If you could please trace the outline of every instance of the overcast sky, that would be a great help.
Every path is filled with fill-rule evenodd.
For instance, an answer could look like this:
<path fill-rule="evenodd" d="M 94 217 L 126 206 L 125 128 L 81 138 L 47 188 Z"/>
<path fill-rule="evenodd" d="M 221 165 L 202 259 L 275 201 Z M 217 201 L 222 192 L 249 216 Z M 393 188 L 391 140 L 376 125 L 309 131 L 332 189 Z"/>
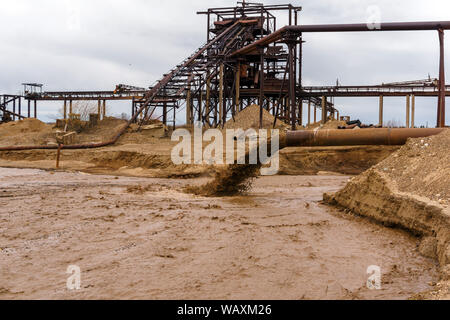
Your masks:
<path fill-rule="evenodd" d="M 7 1 L 3 0 L 0 12 L 0 93 L 19 93 L 22 82 L 42 82 L 46 91 L 69 90 L 112 90 L 120 83 L 146 87 L 152 84 L 175 65 L 189 55 L 206 40 L 206 16 L 198 16 L 195 12 L 211 7 L 234 6 L 237 1 L 208 0 L 185 1 L 103 0 L 23 0 Z M 342 85 L 375 84 L 386 82 L 425 79 L 429 74 L 433 77 L 438 77 L 438 38 L 436 31 L 422 32 L 346 33 L 305 34 L 304 59 L 304 85 L 334 85 L 337 78 Z M 380 10 L 381 22 L 450 20 L 450 0 L 361 0 L 305 0 L 290 2 L 294 5 L 304 7 L 299 20 L 303 24 L 342 23 L 366 23 L 370 15 L 369 7 L 374 6 Z M 378 119 L 378 98 L 342 98 L 335 100 L 342 114 L 348 114 L 367 123 L 376 123 Z M 427 124 L 434 127 L 436 120 L 436 98 L 416 98 L 416 125 Z M 385 98 L 385 122 L 392 119 L 405 124 L 405 98 Z M 57 112 L 58 104 L 40 102 L 40 119 L 49 120 Z M 109 105 L 112 114 L 130 113 L 130 103 L 122 102 Z M 446 42 L 447 71 L 450 66 L 450 39 L 447 35 Z M 287 16 L 279 16 L 278 27 L 287 23 Z M 261 1 L 266 4 L 290 3 L 286 1 Z M 447 114 L 447 124 L 450 119 L 450 110 Z"/>

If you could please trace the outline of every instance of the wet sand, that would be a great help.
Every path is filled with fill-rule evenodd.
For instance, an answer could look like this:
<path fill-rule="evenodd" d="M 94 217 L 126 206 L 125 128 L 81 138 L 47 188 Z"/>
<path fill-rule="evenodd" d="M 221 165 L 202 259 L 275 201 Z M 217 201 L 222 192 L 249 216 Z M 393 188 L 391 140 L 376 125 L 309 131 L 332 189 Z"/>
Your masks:
<path fill-rule="evenodd" d="M 181 189 L 186 185 L 205 183 L 204 179 L 180 180 L 105 176 L 76 173 L 0 168 L 0 299 L 406 299 L 419 292 L 432 289 L 429 284 L 438 280 L 437 263 L 419 255 L 417 248 L 419 241 L 404 231 L 385 228 L 361 218 L 345 214 L 320 203 L 323 193 L 336 191 L 346 184 L 348 176 L 279 176 L 259 178 L 248 196 L 228 198 L 203 198 L 183 193 Z M 380 266 L 382 274 L 382 290 L 366 289 L 367 269 L 370 265 Z M 66 287 L 68 265 L 78 265 L 81 269 L 81 290 L 69 291 Z"/>

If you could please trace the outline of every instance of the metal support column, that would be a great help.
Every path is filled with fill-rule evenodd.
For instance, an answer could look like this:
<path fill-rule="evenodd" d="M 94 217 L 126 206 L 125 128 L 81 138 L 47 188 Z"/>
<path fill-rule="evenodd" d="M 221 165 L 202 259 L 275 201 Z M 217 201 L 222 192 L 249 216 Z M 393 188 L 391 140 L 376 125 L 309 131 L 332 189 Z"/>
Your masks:
<path fill-rule="evenodd" d="M 303 126 L 303 102 L 301 98 L 299 104 L 299 105 L 298 122 L 300 126 Z"/>
<path fill-rule="evenodd" d="M 314 105 L 314 123 L 318 122 L 317 121 L 317 107 L 318 106 Z"/>
<path fill-rule="evenodd" d="M 327 121 L 327 99 L 324 95 L 322 98 L 322 124 L 325 124 Z"/>
<path fill-rule="evenodd" d="M 176 129 L 176 112 L 178 104 L 178 103 L 174 105 L 173 110 L 173 131 L 177 130 Z"/>
<path fill-rule="evenodd" d="M 190 85 L 187 90 L 186 97 L 186 125 L 191 125 L 191 107 L 192 109 L 191 102 L 191 90 Z"/>
<path fill-rule="evenodd" d="M 445 88 L 445 70 L 444 39 L 444 32 L 443 28 L 438 30 L 439 36 L 440 50 L 440 54 L 439 77 L 439 88 L 438 111 L 438 120 L 437 127 L 445 127 L 445 114 L 446 104 L 445 97 L 446 99 Z"/>
<path fill-rule="evenodd" d="M 259 81 L 260 83 L 259 98 L 260 113 L 259 118 L 259 126 L 261 130 L 263 126 L 263 116 L 264 96 L 264 48 L 260 48 L 260 74 Z"/>
<path fill-rule="evenodd" d="M 167 126 L 167 101 L 164 101 L 163 104 L 163 110 L 162 121 L 165 126 Z"/>
<path fill-rule="evenodd" d="M 224 64 L 222 63 L 220 64 L 219 79 L 219 124 L 220 122 L 223 126 L 224 124 L 223 120 L 224 114 L 223 116 L 224 106 Z"/>
<path fill-rule="evenodd" d="M 311 101 L 308 101 L 308 127 L 311 123 Z"/>
<path fill-rule="evenodd" d="M 235 85 L 236 87 L 235 92 L 236 90 L 235 105 L 235 109 L 234 114 L 236 114 L 239 112 L 240 108 L 239 109 L 240 103 L 240 67 L 240 63 L 239 61 L 237 65 L 236 76 Z"/>
<path fill-rule="evenodd" d="M 199 79 L 199 84 L 198 101 L 198 121 L 201 122 L 202 122 L 203 111 L 202 107 L 203 103 L 203 95 L 201 79 Z"/>
<path fill-rule="evenodd" d="M 383 126 L 384 114 L 383 116 L 384 110 L 384 97 L 381 95 L 379 98 L 379 121 L 378 125 L 381 127 Z"/>
<path fill-rule="evenodd" d="M 206 86 L 206 98 L 205 117 L 205 121 L 208 126 L 210 125 L 210 110 L 211 90 L 211 81 L 209 73 L 208 73 L 207 77 Z"/>
<path fill-rule="evenodd" d="M 410 95 L 407 95 L 406 98 L 406 128 L 410 128 Z"/>
<path fill-rule="evenodd" d="M 295 130 L 296 128 L 296 102 L 295 81 L 296 81 L 294 69 L 295 59 L 295 47 L 294 43 L 288 43 L 289 53 L 289 104 L 291 115 L 291 130 Z"/>

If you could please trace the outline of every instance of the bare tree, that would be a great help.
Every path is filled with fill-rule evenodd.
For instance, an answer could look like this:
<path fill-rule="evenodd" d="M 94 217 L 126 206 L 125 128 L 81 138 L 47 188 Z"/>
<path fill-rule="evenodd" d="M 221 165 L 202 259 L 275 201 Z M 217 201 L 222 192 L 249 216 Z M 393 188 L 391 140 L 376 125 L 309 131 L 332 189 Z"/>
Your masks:
<path fill-rule="evenodd" d="M 400 128 L 401 126 L 400 122 L 398 120 L 392 119 L 387 122 L 385 126 L 389 128 Z"/>
<path fill-rule="evenodd" d="M 97 114 L 98 112 L 98 106 L 96 102 L 88 101 L 77 101 L 72 103 L 72 113 L 75 114 L 79 114 L 80 116 L 80 120 L 84 121 L 88 121 L 89 119 L 89 115 L 92 114 Z M 64 109 L 60 107 L 58 115 L 62 118 L 64 117 Z M 69 108 L 67 105 L 67 114 L 69 114 Z"/>
<path fill-rule="evenodd" d="M 126 113 L 121 113 L 120 118 L 120 119 L 125 120 L 129 120 L 130 118 L 130 116 Z"/>

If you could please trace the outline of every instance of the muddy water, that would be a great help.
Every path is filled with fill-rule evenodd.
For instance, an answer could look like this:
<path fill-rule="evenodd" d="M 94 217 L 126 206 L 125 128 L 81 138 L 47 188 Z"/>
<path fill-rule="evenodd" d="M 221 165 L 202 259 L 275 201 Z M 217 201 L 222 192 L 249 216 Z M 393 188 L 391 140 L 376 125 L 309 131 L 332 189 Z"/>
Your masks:
<path fill-rule="evenodd" d="M 418 241 L 403 231 L 388 229 L 360 218 L 349 216 L 320 204 L 323 193 L 339 189 L 348 179 L 343 176 L 313 176 L 265 177 L 257 180 L 249 196 L 228 198 L 203 198 L 186 194 L 181 191 L 187 184 L 203 184 L 205 180 L 178 180 L 99 176 L 75 173 L 0 168 L 0 299 L 204 299 L 405 299 L 418 292 L 430 289 L 429 283 L 437 280 L 436 262 L 420 256 L 416 249 Z M 67 268 L 71 264 L 81 268 L 81 289 L 75 292 L 66 290 Z M 367 268 L 372 265 L 381 267 L 381 290 L 370 290 L 366 288 Z"/>

